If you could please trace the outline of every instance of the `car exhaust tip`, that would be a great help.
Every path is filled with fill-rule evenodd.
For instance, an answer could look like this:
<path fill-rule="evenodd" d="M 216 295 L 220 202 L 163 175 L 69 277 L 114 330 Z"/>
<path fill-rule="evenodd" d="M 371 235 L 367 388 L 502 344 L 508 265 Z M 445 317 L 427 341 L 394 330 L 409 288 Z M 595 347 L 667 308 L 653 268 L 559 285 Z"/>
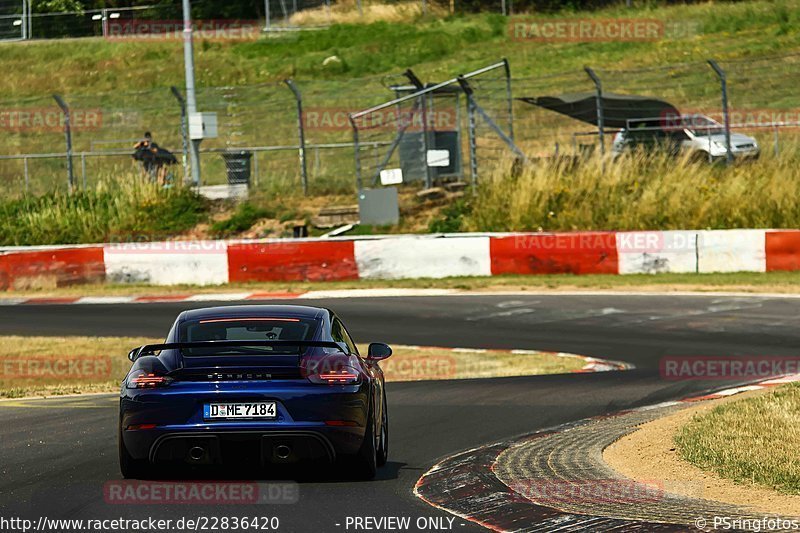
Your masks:
<path fill-rule="evenodd" d="M 205 449 L 196 445 L 189 450 L 189 457 L 193 460 L 198 461 L 202 459 L 205 455 Z"/>
<path fill-rule="evenodd" d="M 274 449 L 275 456 L 279 459 L 284 460 L 290 456 L 291 452 L 291 448 L 286 445 L 277 445 Z"/>

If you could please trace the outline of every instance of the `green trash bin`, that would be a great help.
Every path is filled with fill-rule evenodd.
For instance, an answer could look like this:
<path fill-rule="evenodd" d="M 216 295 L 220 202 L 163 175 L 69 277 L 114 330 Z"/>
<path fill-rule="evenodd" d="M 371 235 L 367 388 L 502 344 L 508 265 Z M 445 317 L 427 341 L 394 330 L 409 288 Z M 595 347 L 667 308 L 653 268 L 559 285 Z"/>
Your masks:
<path fill-rule="evenodd" d="M 231 185 L 246 184 L 249 186 L 251 174 L 251 161 L 253 153 L 249 151 L 229 151 L 222 154 L 225 164 L 228 183 Z"/>

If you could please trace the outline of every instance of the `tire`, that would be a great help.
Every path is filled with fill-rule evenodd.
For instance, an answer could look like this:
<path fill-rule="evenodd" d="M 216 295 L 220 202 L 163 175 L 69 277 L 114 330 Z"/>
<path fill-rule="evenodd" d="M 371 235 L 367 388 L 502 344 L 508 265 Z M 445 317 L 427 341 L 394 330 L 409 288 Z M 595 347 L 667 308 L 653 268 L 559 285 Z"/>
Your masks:
<path fill-rule="evenodd" d="M 378 467 L 384 466 L 388 460 L 389 438 L 389 423 L 387 406 L 385 397 L 384 395 L 383 403 L 381 433 L 378 443 L 377 454 L 377 459 L 376 463 Z"/>
<path fill-rule="evenodd" d="M 149 464 L 147 461 L 134 459 L 129 453 L 123 441 L 121 427 L 118 434 L 119 465 L 122 476 L 126 479 L 148 479 L 150 472 Z"/>
<path fill-rule="evenodd" d="M 374 434 L 374 423 L 372 419 L 372 408 L 367 419 L 367 426 L 362 444 L 355 458 L 355 474 L 358 479 L 365 480 L 370 480 L 375 477 L 377 470 L 377 452 Z"/>

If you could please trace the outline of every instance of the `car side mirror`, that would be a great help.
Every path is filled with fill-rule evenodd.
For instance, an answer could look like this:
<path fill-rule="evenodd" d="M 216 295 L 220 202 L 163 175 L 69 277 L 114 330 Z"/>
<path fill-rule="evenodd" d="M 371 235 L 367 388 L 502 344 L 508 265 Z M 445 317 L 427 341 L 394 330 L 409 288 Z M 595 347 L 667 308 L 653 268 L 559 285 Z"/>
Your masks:
<path fill-rule="evenodd" d="M 128 353 L 128 358 L 131 362 L 135 362 L 137 358 L 140 348 L 135 348 Z"/>
<path fill-rule="evenodd" d="M 368 348 L 368 359 L 377 361 L 386 359 L 392 355 L 392 351 L 391 347 L 386 344 L 382 343 L 371 343 Z"/>

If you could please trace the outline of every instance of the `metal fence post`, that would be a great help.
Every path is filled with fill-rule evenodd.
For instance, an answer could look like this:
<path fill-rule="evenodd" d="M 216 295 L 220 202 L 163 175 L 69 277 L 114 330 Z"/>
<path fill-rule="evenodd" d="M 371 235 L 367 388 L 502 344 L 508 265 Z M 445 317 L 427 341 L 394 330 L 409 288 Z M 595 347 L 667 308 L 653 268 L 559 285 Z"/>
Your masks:
<path fill-rule="evenodd" d="M 583 68 L 595 85 L 596 91 L 596 107 L 598 131 L 598 136 L 601 156 L 605 156 L 604 135 L 604 122 L 602 98 L 602 84 L 600 79 L 590 67 L 586 66 Z"/>
<path fill-rule="evenodd" d="M 54 94 L 53 97 L 61 109 L 64 116 L 65 122 L 64 126 L 66 143 L 67 173 L 69 191 L 72 192 L 74 184 L 74 180 L 72 158 L 72 144 L 70 120 L 70 112 L 67 104 L 60 95 Z"/>
<path fill-rule="evenodd" d="M 731 150 L 730 127 L 729 107 L 728 103 L 727 84 L 727 79 L 724 71 L 713 59 L 709 59 L 708 63 L 718 76 L 721 86 L 721 94 L 724 122 L 726 153 L 726 161 L 729 165 L 733 162 L 733 155 Z"/>
<path fill-rule="evenodd" d="M 182 163 L 184 174 L 184 183 L 188 185 L 191 181 L 188 164 L 188 130 L 186 112 L 186 105 L 185 100 L 179 90 L 175 86 L 171 86 L 170 90 L 177 100 L 180 106 L 181 118 L 182 153 Z"/>
<path fill-rule="evenodd" d="M 29 191 L 29 174 L 28 159 L 27 157 L 23 157 L 24 178 L 25 182 L 25 190 L 27 194 Z"/>
<path fill-rule="evenodd" d="M 270 6 L 269 4 L 270 0 L 264 0 L 265 10 L 265 31 L 270 31 L 271 27 L 271 21 Z"/>
<path fill-rule="evenodd" d="M 476 130 L 475 109 L 474 104 L 471 98 L 467 98 L 468 139 L 469 145 L 470 171 L 473 193 L 477 188 L 478 178 L 477 145 L 476 144 Z"/>
<path fill-rule="evenodd" d="M 349 118 L 353 131 L 353 136 L 354 156 L 356 177 L 357 189 L 360 192 L 363 188 L 360 159 L 360 153 L 358 129 L 355 121 L 350 113 Z"/>
<path fill-rule="evenodd" d="M 302 95 L 297 87 L 291 79 L 287 79 L 285 82 L 292 92 L 296 100 L 297 111 L 299 148 L 299 158 L 301 169 L 301 175 L 304 196 L 308 194 L 308 180 L 304 128 L 304 119 L 302 103 Z"/>
<path fill-rule="evenodd" d="M 511 79 L 510 68 L 508 60 L 504 57 L 503 62 L 505 66 L 506 82 L 506 92 L 507 100 L 509 137 L 513 142 L 514 138 L 513 108 L 513 100 L 511 84 Z"/>
<path fill-rule="evenodd" d="M 87 183 L 86 164 L 86 159 L 85 152 L 81 152 L 81 160 L 82 182 L 84 191 L 87 187 Z"/>
<path fill-rule="evenodd" d="M 427 94 L 421 96 L 422 100 L 421 104 L 422 110 L 422 124 L 423 130 L 422 134 L 423 144 L 423 162 L 425 170 L 425 189 L 430 189 L 432 186 L 432 182 L 431 169 L 428 163 L 428 155 L 430 148 L 428 125 L 427 117 L 428 113 L 428 101 Z M 410 120 L 414 120 L 413 115 Z"/>

